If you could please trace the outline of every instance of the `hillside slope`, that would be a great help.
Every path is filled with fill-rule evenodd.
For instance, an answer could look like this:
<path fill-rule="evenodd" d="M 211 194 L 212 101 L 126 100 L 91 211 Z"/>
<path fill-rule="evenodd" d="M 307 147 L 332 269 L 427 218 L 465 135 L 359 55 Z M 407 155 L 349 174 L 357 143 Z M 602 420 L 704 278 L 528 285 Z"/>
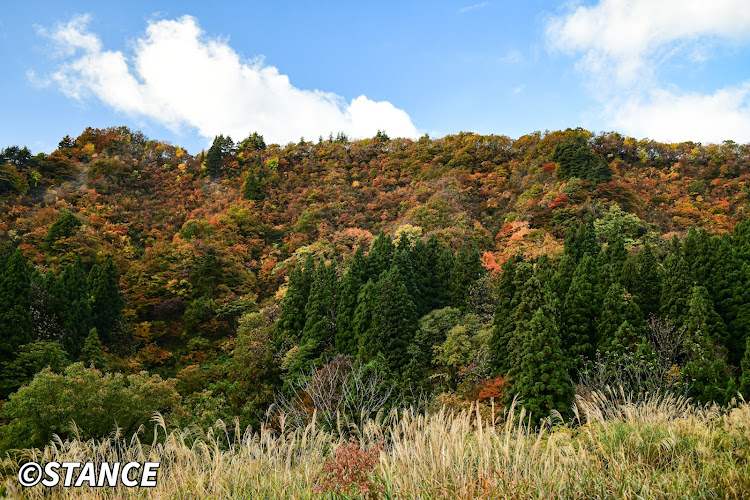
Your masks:
<path fill-rule="evenodd" d="M 220 136 L 209 151 L 193 157 L 179 147 L 145 138 L 141 133 L 122 128 L 88 129 L 75 139 L 65 138 L 53 154 L 32 156 L 28 149 L 4 149 L 0 185 L 0 237 L 19 247 L 40 270 L 60 270 L 79 256 L 88 267 L 112 254 L 120 272 L 128 329 L 134 333 L 129 348 L 120 351 L 126 367 L 156 369 L 171 374 L 185 366 L 224 352 L 224 340 L 235 332 L 239 315 L 281 299 L 289 268 L 309 253 L 336 260 L 344 269 L 355 247 L 367 244 L 377 232 L 433 236 L 456 250 L 468 242 L 480 251 L 485 267 L 495 273 L 510 255 L 560 255 L 565 232 L 587 215 L 595 217 L 598 236 L 605 241 L 611 232 L 623 232 L 628 247 L 646 242 L 665 252 L 670 234 L 683 234 L 692 226 L 726 233 L 750 211 L 750 146 L 731 143 L 705 146 L 691 143 L 665 144 L 623 137 L 615 133 L 595 135 L 582 129 L 526 135 L 518 139 L 463 133 L 438 139 L 389 139 L 381 134 L 371 139 L 350 142 L 345 136 L 284 146 L 266 145 L 257 133 L 236 144 Z M 188 349 L 185 344 L 196 334 L 206 339 Z M 58 222 L 72 214 L 77 222 L 69 226 Z"/>

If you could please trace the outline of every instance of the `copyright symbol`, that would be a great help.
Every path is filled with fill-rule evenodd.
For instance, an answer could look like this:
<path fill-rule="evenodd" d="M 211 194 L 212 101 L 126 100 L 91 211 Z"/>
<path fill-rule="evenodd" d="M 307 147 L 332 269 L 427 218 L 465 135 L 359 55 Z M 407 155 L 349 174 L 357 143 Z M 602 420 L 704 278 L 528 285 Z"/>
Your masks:
<path fill-rule="evenodd" d="M 34 462 L 30 462 L 25 464 L 19 469 L 18 478 L 20 484 L 25 487 L 32 487 L 38 484 L 42 477 L 42 466 Z"/>

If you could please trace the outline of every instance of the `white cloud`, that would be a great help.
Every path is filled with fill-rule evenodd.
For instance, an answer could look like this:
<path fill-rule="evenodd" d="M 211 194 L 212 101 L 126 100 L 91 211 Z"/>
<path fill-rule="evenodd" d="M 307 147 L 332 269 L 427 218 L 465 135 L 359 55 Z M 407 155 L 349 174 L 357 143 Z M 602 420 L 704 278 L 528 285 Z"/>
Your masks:
<path fill-rule="evenodd" d="M 643 77 L 643 72 L 651 73 L 651 68 L 647 63 L 651 58 L 667 55 L 678 45 L 697 42 L 699 38 L 713 36 L 738 40 L 750 40 L 750 9 L 746 0 L 658 0 L 602 0 L 593 7 L 579 6 L 561 18 L 552 19 L 547 26 L 547 37 L 552 47 L 570 53 L 584 53 L 584 62 L 587 67 L 596 71 L 609 70 L 614 63 L 615 75 L 620 83 L 630 83 Z"/>
<path fill-rule="evenodd" d="M 467 6 L 461 8 L 456 11 L 460 14 L 463 14 L 486 7 L 490 5 L 490 2 L 485 1 L 479 3 Z"/>
<path fill-rule="evenodd" d="M 710 95 L 695 93 L 675 93 L 662 89 L 656 89 L 650 92 L 646 98 L 631 97 L 607 110 L 607 115 L 617 129 L 626 130 L 631 134 L 640 137 L 649 137 L 670 142 L 678 142 L 694 138 L 707 142 L 720 143 L 725 140 L 732 139 L 743 142 L 750 141 L 750 80 L 737 87 L 721 89 Z"/>
<path fill-rule="evenodd" d="M 77 99 L 95 97 L 116 110 L 137 116 L 145 116 L 174 129 L 186 126 L 194 127 L 203 136 L 210 139 L 221 132 L 237 139 L 245 138 L 251 131 L 258 131 L 271 141 L 283 143 L 297 140 L 302 136 L 310 138 L 342 131 L 353 137 L 373 136 L 380 128 L 391 136 L 416 137 L 420 135 L 406 112 L 385 101 L 375 102 L 362 95 L 348 102 L 334 93 L 296 88 L 277 68 L 265 64 L 261 58 L 245 62 L 225 41 L 206 37 L 194 18 L 187 16 L 178 19 L 149 22 L 145 36 L 135 41 L 133 57 L 126 57 L 121 51 L 104 51 L 98 37 L 88 31 L 88 16 L 79 16 L 53 30 L 39 29 L 40 33 L 48 37 L 63 58 L 57 70 L 49 78 L 65 95 Z"/>
<path fill-rule="evenodd" d="M 747 83 L 726 82 L 727 87 L 707 94 L 684 91 L 660 80 L 659 67 L 668 60 L 681 59 L 700 63 L 711 59 L 715 42 L 742 44 L 750 42 L 750 10 L 746 0 L 658 0 L 601 0 L 593 6 L 573 5 L 565 15 L 549 19 L 546 32 L 547 41 L 551 49 L 579 56 L 577 67 L 587 80 L 593 93 L 603 104 L 603 117 L 613 125 L 625 128 L 624 132 L 632 134 L 645 133 L 654 139 L 715 141 L 723 139 L 750 141 Z"/>
<path fill-rule="evenodd" d="M 82 49 L 87 52 L 97 52 L 101 50 L 101 44 L 98 37 L 86 31 L 87 26 L 90 21 L 90 15 L 81 15 L 73 18 L 68 24 L 59 26 L 52 32 L 43 27 L 37 27 L 37 31 L 42 35 L 51 38 L 55 43 L 55 48 L 58 56 L 73 56 L 77 50 Z"/>

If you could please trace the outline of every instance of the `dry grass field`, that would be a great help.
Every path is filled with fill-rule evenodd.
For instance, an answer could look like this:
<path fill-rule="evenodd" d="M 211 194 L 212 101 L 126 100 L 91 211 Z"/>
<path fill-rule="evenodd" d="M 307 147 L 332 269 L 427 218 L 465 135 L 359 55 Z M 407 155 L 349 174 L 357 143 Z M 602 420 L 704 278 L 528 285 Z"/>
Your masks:
<path fill-rule="evenodd" d="M 453 414 L 444 410 L 427 416 L 395 411 L 356 428 L 341 420 L 339 432 L 324 432 L 312 424 L 304 428 L 257 429 L 244 431 L 219 424 L 208 434 L 192 430 L 169 430 L 161 423 L 155 436 L 139 436 L 129 441 L 115 438 L 103 441 L 55 441 L 44 449 L 27 451 L 3 461 L 5 496 L 12 498 L 371 498 L 744 498 L 750 494 L 750 405 L 741 401 L 726 408 L 697 406 L 684 398 L 660 394 L 636 401 L 614 391 L 577 400 L 572 421 L 553 420 L 536 431 L 524 423 L 524 411 L 514 406 L 502 412 L 484 408 Z M 74 488 L 19 488 L 13 475 L 21 462 L 29 460 L 40 462 L 59 461 L 161 461 L 157 487 L 148 489 Z"/>

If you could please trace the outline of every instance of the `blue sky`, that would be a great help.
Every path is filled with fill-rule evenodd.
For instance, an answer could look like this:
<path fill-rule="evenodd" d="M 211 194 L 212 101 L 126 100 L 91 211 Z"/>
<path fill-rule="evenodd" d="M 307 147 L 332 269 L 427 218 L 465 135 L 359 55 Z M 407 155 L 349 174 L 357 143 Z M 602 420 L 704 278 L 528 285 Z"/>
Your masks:
<path fill-rule="evenodd" d="M 125 125 L 197 153 L 218 133 L 229 133 L 237 141 L 257 129 L 270 142 L 284 143 L 343 131 L 360 138 L 384 128 L 391 136 L 443 135 L 463 131 L 519 136 L 530 132 L 580 126 L 596 132 L 615 130 L 629 135 L 667 141 L 750 142 L 750 4 L 745 0 L 601 0 L 575 3 L 535 0 L 520 2 L 471 0 L 418 2 L 215 2 L 8 2 L 0 12 L 0 56 L 4 119 L 0 122 L 0 146 L 27 145 L 34 151 L 52 151 L 64 135 L 76 136 L 87 126 L 101 127 Z"/>

